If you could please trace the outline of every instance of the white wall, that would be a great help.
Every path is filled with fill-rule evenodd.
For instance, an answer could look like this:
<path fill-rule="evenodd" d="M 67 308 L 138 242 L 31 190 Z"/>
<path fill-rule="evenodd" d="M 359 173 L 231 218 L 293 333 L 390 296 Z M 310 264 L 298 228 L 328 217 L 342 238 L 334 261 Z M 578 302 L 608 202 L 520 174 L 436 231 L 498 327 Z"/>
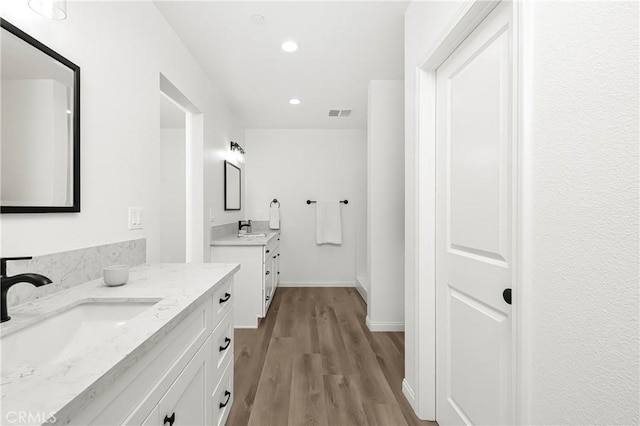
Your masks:
<path fill-rule="evenodd" d="M 163 129 L 161 131 L 161 171 L 160 180 L 161 184 L 160 217 L 160 262 L 177 263 L 185 262 L 186 248 L 186 154 L 185 129 Z"/>
<path fill-rule="evenodd" d="M 638 3 L 632 2 L 530 2 L 525 9 L 525 43 L 532 57 L 525 62 L 525 142 L 523 227 L 524 231 L 521 292 L 524 303 L 518 310 L 527 314 L 523 346 L 524 389 L 529 409 L 524 412 L 524 424 L 638 424 L 638 92 Z M 407 256 L 406 331 L 406 380 L 416 393 L 430 391 L 419 386 L 418 361 L 414 355 L 419 339 L 415 332 L 415 219 L 415 93 L 416 70 L 436 39 L 456 13 L 459 3 L 413 2 L 405 14 L 406 108 Z"/>
<path fill-rule="evenodd" d="M 277 197 L 281 204 L 281 285 L 353 285 L 356 277 L 356 226 L 366 217 L 365 195 L 366 189 L 366 132 L 357 129 L 339 130 L 310 129 L 306 130 L 271 129 L 248 129 L 245 134 L 246 148 L 246 218 L 254 220 L 268 220 L 270 201 Z M 343 245 L 315 245 L 315 206 L 306 204 L 306 199 L 317 200 L 349 200 L 349 205 L 341 205 Z"/>
<path fill-rule="evenodd" d="M 24 2 L 4 2 L 1 16 L 81 67 L 82 193 L 82 212 L 77 214 L 2 215 L 2 256 L 36 255 L 143 237 L 147 237 L 148 261 L 159 261 L 160 191 L 159 181 L 160 173 L 159 78 L 161 72 L 204 114 L 204 164 L 205 192 L 203 221 L 206 225 L 204 242 L 205 258 L 209 258 L 208 211 L 213 208 L 217 223 L 227 223 L 243 218 L 243 212 L 223 212 L 223 161 L 229 150 L 229 139 L 242 143 L 243 133 L 235 115 L 226 105 L 220 94 L 151 2 L 67 2 L 68 19 L 61 21 L 51 21 L 34 14 Z M 128 206 L 143 206 L 144 230 L 127 231 Z"/>
<path fill-rule="evenodd" d="M 368 95 L 367 172 L 367 250 L 369 287 L 367 301 L 367 324 L 372 331 L 399 331 L 404 329 L 404 121 L 404 81 L 381 81 L 370 81 Z"/>
<path fill-rule="evenodd" d="M 534 5 L 533 16 L 532 100 L 530 145 L 531 221 L 528 293 L 531 317 L 530 354 L 531 422 L 539 424 L 639 424 L 639 401 L 638 206 L 639 85 L 638 2 L 541 2 Z"/>

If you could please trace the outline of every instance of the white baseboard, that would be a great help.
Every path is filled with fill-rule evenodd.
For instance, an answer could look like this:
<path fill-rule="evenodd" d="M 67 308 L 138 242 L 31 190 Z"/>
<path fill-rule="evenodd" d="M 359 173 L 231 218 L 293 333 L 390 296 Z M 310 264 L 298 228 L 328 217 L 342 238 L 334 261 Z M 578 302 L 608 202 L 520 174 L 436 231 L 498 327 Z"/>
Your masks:
<path fill-rule="evenodd" d="M 361 296 L 365 303 L 367 303 L 367 295 L 368 281 L 366 277 L 356 277 L 356 288 Z"/>
<path fill-rule="evenodd" d="M 278 285 L 280 287 L 354 287 L 356 286 L 354 282 L 303 282 L 299 281 L 293 282 L 285 282 L 281 281 Z"/>
<path fill-rule="evenodd" d="M 415 404 L 415 393 L 411 387 L 409 385 L 406 379 L 407 378 L 403 378 L 402 385 L 402 390 L 403 394 L 416 414 L 417 416 L 417 412 Z"/>
<path fill-rule="evenodd" d="M 404 322 L 372 322 L 368 315 L 366 318 L 366 324 L 371 332 L 404 332 Z"/>

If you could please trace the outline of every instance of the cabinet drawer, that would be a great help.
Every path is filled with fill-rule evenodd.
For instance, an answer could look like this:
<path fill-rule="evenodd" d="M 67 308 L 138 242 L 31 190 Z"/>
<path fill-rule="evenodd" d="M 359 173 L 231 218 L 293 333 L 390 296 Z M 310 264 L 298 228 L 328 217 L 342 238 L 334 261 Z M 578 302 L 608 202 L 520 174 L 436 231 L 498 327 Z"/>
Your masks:
<path fill-rule="evenodd" d="M 234 292 L 233 278 L 229 278 L 214 291 L 212 299 L 213 308 L 212 313 L 212 329 L 216 327 L 219 321 L 230 311 L 232 306 L 233 306 Z"/>
<path fill-rule="evenodd" d="M 269 240 L 264 249 L 263 262 L 265 262 L 269 260 L 279 246 L 279 235 L 278 235 Z"/>
<path fill-rule="evenodd" d="M 233 312 L 230 310 L 214 331 L 212 337 L 212 371 L 213 382 L 217 383 L 222 376 L 224 368 L 229 361 L 229 360 L 233 360 L 234 341 Z"/>
<path fill-rule="evenodd" d="M 219 426 L 225 425 L 227 419 L 234 400 L 233 389 L 233 362 L 229 362 L 226 366 L 221 380 L 212 395 L 211 400 L 211 409 L 213 420 L 212 425 Z"/>

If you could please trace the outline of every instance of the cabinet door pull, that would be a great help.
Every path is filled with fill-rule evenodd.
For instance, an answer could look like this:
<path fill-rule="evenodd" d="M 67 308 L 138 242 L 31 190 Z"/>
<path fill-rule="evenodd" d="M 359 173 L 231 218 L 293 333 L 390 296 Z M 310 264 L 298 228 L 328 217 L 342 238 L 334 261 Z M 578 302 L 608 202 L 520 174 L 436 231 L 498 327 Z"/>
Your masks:
<path fill-rule="evenodd" d="M 173 424 L 175 421 L 175 413 L 176 412 L 172 413 L 171 417 L 167 416 L 165 416 L 163 423 L 164 424 L 169 424 L 169 426 L 173 426 Z"/>
<path fill-rule="evenodd" d="M 224 340 L 225 344 L 226 345 L 219 347 L 219 351 L 222 352 L 229 348 L 231 340 L 231 339 L 227 337 L 226 336 Z"/>
<path fill-rule="evenodd" d="M 273 257 L 274 259 L 278 257 L 276 256 L 275 254 Z"/>
<path fill-rule="evenodd" d="M 224 298 L 220 298 L 219 301 L 220 304 L 227 302 L 230 299 L 231 295 L 227 292 L 225 292 Z"/>
<path fill-rule="evenodd" d="M 219 403 L 219 408 L 221 409 L 225 407 L 226 407 L 230 400 L 231 394 L 231 392 L 227 391 L 226 390 L 224 394 L 226 397 L 226 401 L 223 403 Z"/>
<path fill-rule="evenodd" d="M 270 273 L 270 271 L 266 271 L 266 275 L 269 275 Z"/>
<path fill-rule="evenodd" d="M 269 252 L 270 254 L 270 250 L 266 250 L 267 255 Z"/>

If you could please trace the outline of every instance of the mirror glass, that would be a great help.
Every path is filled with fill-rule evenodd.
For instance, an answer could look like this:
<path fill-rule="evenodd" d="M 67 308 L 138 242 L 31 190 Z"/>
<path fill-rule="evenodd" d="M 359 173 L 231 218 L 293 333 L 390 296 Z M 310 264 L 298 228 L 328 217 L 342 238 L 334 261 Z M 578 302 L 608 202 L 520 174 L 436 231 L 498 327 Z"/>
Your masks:
<path fill-rule="evenodd" d="M 241 169 L 229 162 L 225 161 L 225 203 L 225 210 L 241 210 Z"/>
<path fill-rule="evenodd" d="M 2 27 L 0 40 L 1 66 L 1 129 L 0 176 L 1 188 L 0 192 L 2 213 L 80 212 L 79 169 L 79 67 L 4 20 L 1 20 Z"/>

